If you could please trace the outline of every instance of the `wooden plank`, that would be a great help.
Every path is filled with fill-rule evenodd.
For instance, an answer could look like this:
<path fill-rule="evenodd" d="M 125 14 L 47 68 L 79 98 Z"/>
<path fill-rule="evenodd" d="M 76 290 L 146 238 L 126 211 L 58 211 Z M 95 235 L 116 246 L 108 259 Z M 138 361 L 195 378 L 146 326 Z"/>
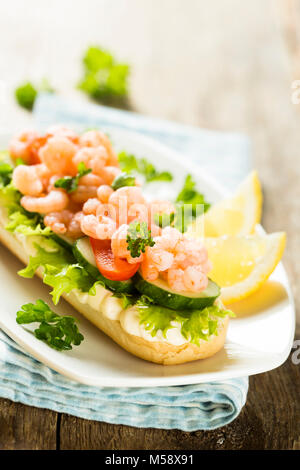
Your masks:
<path fill-rule="evenodd" d="M 20 403 L 15 403 L 9 400 L 4 399 L 0 399 L 0 450 L 52 450 L 56 449 L 57 439 L 57 418 L 58 414 L 49 410 L 26 406 Z"/>

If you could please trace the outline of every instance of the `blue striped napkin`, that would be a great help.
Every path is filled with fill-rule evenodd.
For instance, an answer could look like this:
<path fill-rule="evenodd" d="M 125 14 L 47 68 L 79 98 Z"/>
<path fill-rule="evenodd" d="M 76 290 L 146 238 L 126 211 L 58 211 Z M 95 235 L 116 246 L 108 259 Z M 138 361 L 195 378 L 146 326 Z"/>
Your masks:
<path fill-rule="evenodd" d="M 248 378 L 244 377 L 210 383 L 193 385 L 149 388 L 125 388 L 95 387 L 79 384 L 68 379 L 47 367 L 26 353 L 11 339 L 4 332 L 0 331 L 0 396 L 25 404 L 71 414 L 79 417 L 118 424 L 189 431 L 214 429 L 226 425 L 238 416 L 246 401 L 248 386 Z M 42 95 L 37 101 L 34 113 L 37 125 L 42 126 L 60 122 L 71 125 L 102 126 L 112 126 L 137 131 L 148 135 L 184 153 L 218 177 L 230 187 L 234 187 L 250 170 L 249 143 L 246 137 L 235 134 L 208 131 L 150 118 L 127 112 L 90 104 L 84 105 L 66 101 L 53 95 Z"/>

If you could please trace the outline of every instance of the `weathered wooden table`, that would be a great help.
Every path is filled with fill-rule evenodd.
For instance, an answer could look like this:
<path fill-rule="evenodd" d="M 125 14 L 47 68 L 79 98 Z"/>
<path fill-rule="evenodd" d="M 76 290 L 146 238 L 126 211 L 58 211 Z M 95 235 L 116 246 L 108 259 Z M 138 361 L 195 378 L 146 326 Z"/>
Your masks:
<path fill-rule="evenodd" d="M 135 109 L 141 112 L 213 129 L 243 131 L 252 138 L 254 163 L 261 177 L 265 199 L 263 224 L 268 231 L 286 230 L 288 239 L 284 262 L 289 274 L 299 313 L 300 304 L 298 295 L 300 271 L 299 246 L 300 220 L 299 216 L 300 182 L 299 147 L 300 106 L 297 102 L 297 89 L 292 88 L 293 81 L 300 78 L 299 39 L 297 32 L 300 15 L 300 5 L 295 1 L 254 0 L 250 2 L 190 0 L 186 2 L 178 0 L 123 0 L 112 2 L 101 0 L 62 2 L 58 0 L 47 2 L 11 0 L 0 5 L 0 72 L 2 99 L 0 130 L 29 122 L 29 116 L 15 107 L 9 94 L 16 83 L 25 77 L 36 78 L 47 76 L 58 89 L 71 97 L 77 94 L 70 91 L 80 74 L 79 57 L 87 44 L 96 43 L 104 45 L 132 64 L 132 98 Z M 0 449 L 271 449 L 300 449 L 300 408 L 299 401 L 300 365 L 294 364 L 290 358 L 284 365 L 273 371 L 250 378 L 248 401 L 239 417 L 227 427 L 209 432 L 184 432 L 134 428 L 89 421 L 0 399 Z M 64 15 L 59 13 L 63 3 Z M 300 338 L 299 327 L 296 337 Z"/>

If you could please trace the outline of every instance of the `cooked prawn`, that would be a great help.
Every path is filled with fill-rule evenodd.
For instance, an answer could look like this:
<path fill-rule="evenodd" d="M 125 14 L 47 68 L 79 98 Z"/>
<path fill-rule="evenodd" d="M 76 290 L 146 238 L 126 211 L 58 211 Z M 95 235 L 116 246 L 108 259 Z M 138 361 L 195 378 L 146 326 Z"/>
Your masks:
<path fill-rule="evenodd" d="M 112 236 L 116 229 L 116 224 L 113 220 L 106 216 L 100 217 L 91 214 L 89 215 L 84 215 L 81 219 L 81 229 L 83 233 L 90 237 L 103 240 L 107 239 L 111 239 Z"/>
<path fill-rule="evenodd" d="M 166 227 L 162 229 L 161 236 L 156 238 L 155 239 L 156 246 L 161 248 L 165 250 L 170 250 L 172 253 L 175 248 L 178 242 L 182 239 L 182 235 L 176 228 L 170 227 Z"/>
<path fill-rule="evenodd" d="M 91 130 L 82 134 L 79 139 L 79 143 L 81 147 L 101 147 L 101 146 L 105 148 L 108 155 L 108 160 L 107 164 L 111 166 L 118 166 L 118 160 L 116 155 L 112 148 L 111 142 L 107 136 L 103 133 L 97 130 Z"/>
<path fill-rule="evenodd" d="M 49 137 L 58 136 L 65 137 L 74 143 L 77 144 L 79 139 L 77 134 L 71 129 L 65 126 L 61 125 L 53 125 L 48 128 L 46 132 L 46 136 Z"/>
<path fill-rule="evenodd" d="M 84 215 L 89 215 L 91 214 L 96 215 L 98 207 L 99 207 L 101 203 L 100 202 L 97 198 L 90 198 L 84 203 L 83 207 L 83 211 Z"/>
<path fill-rule="evenodd" d="M 57 136 L 49 137 L 46 143 L 39 151 L 39 155 L 42 161 L 49 169 L 53 174 L 66 175 L 75 176 L 77 173 L 77 168 L 74 164 L 72 160 L 77 148 L 69 139 L 63 136 Z"/>
<path fill-rule="evenodd" d="M 110 186 L 106 185 L 102 185 L 98 188 L 97 193 L 97 197 L 99 201 L 103 203 L 107 203 L 109 200 L 109 198 L 114 191 L 113 190 Z"/>
<path fill-rule="evenodd" d="M 11 141 L 9 146 L 9 150 L 11 157 L 15 160 L 19 158 L 23 160 L 27 164 L 31 165 L 32 164 L 38 163 L 41 161 L 37 155 L 33 150 L 33 145 L 36 139 L 38 139 L 38 134 L 34 131 L 28 130 L 30 131 L 24 131 L 15 136 Z"/>
<path fill-rule="evenodd" d="M 106 164 L 108 159 L 108 155 L 106 149 L 103 147 L 95 147 L 97 148 L 89 147 L 85 147 L 78 150 L 73 158 L 73 161 L 77 168 L 79 163 L 83 162 L 87 168 L 90 168 L 96 174 L 100 176 L 102 175 L 102 171 Z"/>
<path fill-rule="evenodd" d="M 145 253 L 143 257 L 143 260 L 141 264 L 141 273 L 144 279 L 145 279 L 149 281 L 155 281 L 159 276 L 159 272 L 157 267 L 153 264 L 152 259 L 148 256 L 150 248 L 151 247 L 146 247 Z"/>
<path fill-rule="evenodd" d="M 177 266 L 183 269 L 187 268 L 188 266 L 197 265 L 203 265 L 207 263 L 208 257 L 207 251 L 204 246 L 203 246 L 197 241 L 189 239 L 183 237 L 176 245 L 175 250 L 175 262 Z"/>
<path fill-rule="evenodd" d="M 167 274 L 168 283 L 173 290 L 178 291 L 182 291 L 186 290 L 185 284 L 184 281 L 184 271 L 181 269 L 169 269 L 167 273 L 168 275 Z"/>
<path fill-rule="evenodd" d="M 148 209 L 147 205 L 143 204 L 135 203 L 129 207 L 128 212 L 128 223 L 129 223 L 135 220 L 143 221 L 148 223 Z"/>
<path fill-rule="evenodd" d="M 153 247 L 150 247 L 147 253 L 147 257 L 149 261 L 151 261 L 154 266 L 156 266 L 159 271 L 165 271 L 169 269 L 172 265 L 174 260 L 174 256 L 173 254 L 154 245 Z"/>
<path fill-rule="evenodd" d="M 68 210 L 63 210 L 59 212 L 52 212 L 46 215 L 44 219 L 44 222 L 46 226 L 50 227 L 53 232 L 59 234 L 64 234 L 72 238 L 80 238 L 83 234 L 81 230 L 80 223 L 82 215 L 82 212 L 78 212 L 74 214 L 74 213 Z"/>
<path fill-rule="evenodd" d="M 145 204 L 146 202 L 140 187 L 130 186 L 125 186 L 120 188 L 113 192 L 109 198 L 109 202 L 117 207 L 119 207 L 120 203 L 125 201 L 128 207 L 128 209 L 131 205 L 136 204 Z"/>
<path fill-rule="evenodd" d="M 193 292 L 198 292 L 203 290 L 207 287 L 208 283 L 208 279 L 205 273 L 202 271 L 201 266 L 189 266 L 184 270 L 183 279 L 183 280 L 186 290 Z"/>
<path fill-rule="evenodd" d="M 111 185 L 114 180 L 121 172 L 120 168 L 118 168 L 114 166 L 105 166 L 102 170 L 101 175 L 106 185 Z"/>
<path fill-rule="evenodd" d="M 68 206 L 69 200 L 68 195 L 64 191 L 58 190 L 51 190 L 47 195 L 38 197 L 28 196 L 23 196 L 21 200 L 21 204 L 27 211 L 32 212 L 37 212 L 43 214 L 47 214 L 51 212 L 58 212 L 64 210 Z"/>
<path fill-rule="evenodd" d="M 42 194 L 44 190 L 45 185 L 48 181 L 49 171 L 44 164 L 27 166 L 29 165 L 20 165 L 15 168 L 13 172 L 12 180 L 14 185 L 22 194 L 30 196 L 38 196 Z"/>
<path fill-rule="evenodd" d="M 111 194 L 109 198 L 109 204 L 112 204 L 115 208 L 117 213 L 118 221 L 119 225 L 126 224 L 128 223 L 128 213 L 130 209 L 133 204 L 145 204 L 145 200 L 139 187 L 124 186 L 118 189 Z M 136 216 L 132 217 L 135 218 Z"/>
<path fill-rule="evenodd" d="M 70 196 L 72 201 L 78 203 L 85 203 L 88 199 L 96 197 L 98 188 L 104 181 L 97 175 L 91 173 L 84 176 L 79 179 L 79 183 L 77 188 Z"/>

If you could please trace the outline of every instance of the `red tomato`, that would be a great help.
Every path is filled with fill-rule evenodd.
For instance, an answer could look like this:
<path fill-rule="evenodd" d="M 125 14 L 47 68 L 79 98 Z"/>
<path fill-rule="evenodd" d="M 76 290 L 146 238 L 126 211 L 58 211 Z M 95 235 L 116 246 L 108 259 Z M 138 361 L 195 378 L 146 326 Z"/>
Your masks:
<path fill-rule="evenodd" d="M 110 280 L 121 281 L 130 279 L 137 271 L 141 263 L 130 264 L 125 260 L 114 256 L 111 249 L 111 240 L 101 240 L 90 238 L 90 242 L 94 253 L 96 264 L 101 274 L 105 277 Z"/>

